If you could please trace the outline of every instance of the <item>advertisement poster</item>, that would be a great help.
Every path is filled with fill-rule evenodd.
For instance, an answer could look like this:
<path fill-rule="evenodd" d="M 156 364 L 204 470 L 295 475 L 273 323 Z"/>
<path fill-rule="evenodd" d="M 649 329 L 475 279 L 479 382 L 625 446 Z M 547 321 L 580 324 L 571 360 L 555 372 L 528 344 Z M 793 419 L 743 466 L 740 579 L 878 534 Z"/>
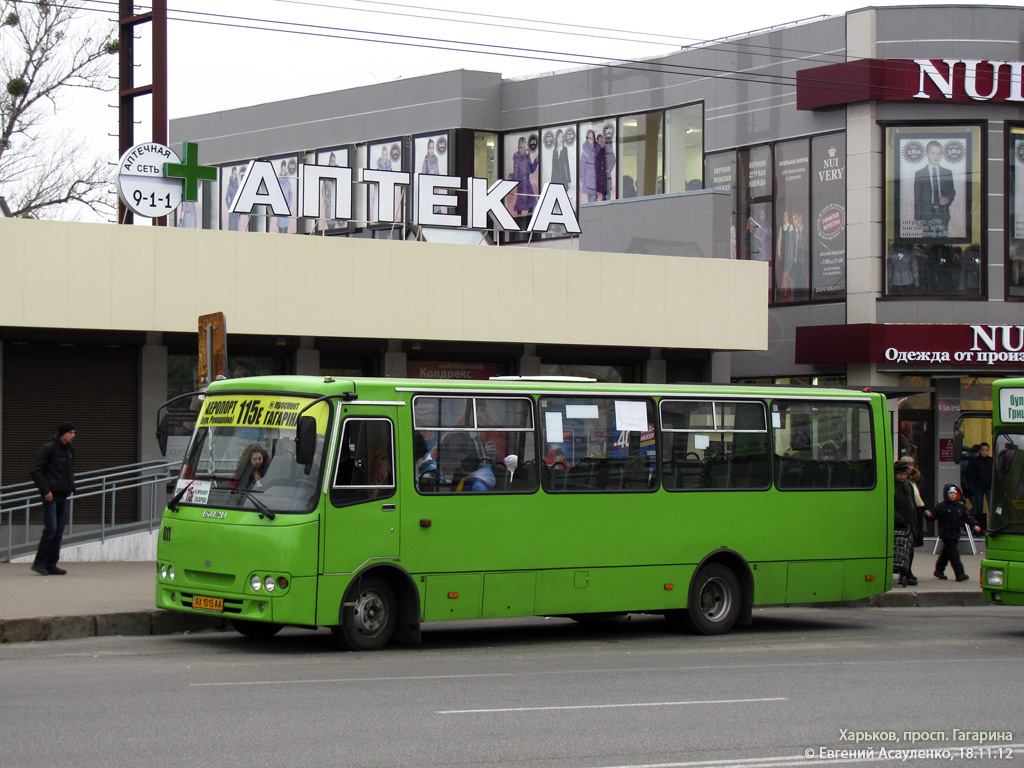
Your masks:
<path fill-rule="evenodd" d="M 320 214 L 315 226 L 316 232 L 332 233 L 348 230 L 348 221 L 341 219 L 329 218 L 332 209 L 332 205 L 337 193 L 337 182 L 333 180 L 325 180 L 321 182 L 319 210 Z M 316 153 L 316 161 L 318 165 L 346 167 L 350 165 L 349 159 L 350 151 L 349 147 L 343 146 L 321 150 Z"/>
<path fill-rule="evenodd" d="M 539 192 L 539 137 L 536 132 L 508 133 L 504 138 L 504 178 L 518 183 L 517 189 L 505 198 L 505 204 L 509 212 L 515 217 L 527 217 L 532 214 L 537 203 Z"/>
<path fill-rule="evenodd" d="M 541 176 L 541 184 L 557 183 L 565 187 L 574 209 L 578 207 L 576 179 L 577 178 L 576 149 L 577 137 L 575 125 L 550 126 L 541 130 L 542 151 Z"/>
<path fill-rule="evenodd" d="M 579 204 L 617 199 L 617 183 L 615 145 L 616 131 L 616 122 L 613 118 L 605 120 L 579 124 L 577 137 L 583 137 L 579 144 Z"/>
<path fill-rule="evenodd" d="M 449 134 L 445 133 L 414 137 L 413 141 L 414 173 L 421 175 L 449 175 L 449 160 L 451 153 Z M 433 206 L 433 213 L 450 213 L 448 206 Z"/>
<path fill-rule="evenodd" d="M 378 190 L 376 184 L 368 184 L 369 200 L 368 223 L 404 223 L 408 187 L 403 185 L 396 186 L 394 190 L 394 198 L 391 204 L 391 209 L 386 211 L 378 206 Z M 401 171 L 406 170 L 403 166 L 404 162 L 401 139 L 394 139 L 382 142 L 370 143 L 369 147 L 368 168 L 387 171 Z M 386 204 L 381 200 L 381 205 Z"/>
<path fill-rule="evenodd" d="M 221 230 L 236 231 L 248 231 L 250 216 L 243 214 L 229 213 L 229 208 L 235 199 L 244 179 L 248 163 L 240 162 L 220 167 L 220 205 L 221 209 L 220 226 Z"/>
<path fill-rule="evenodd" d="M 294 155 L 288 155 L 268 158 L 274 168 L 281 190 L 290 212 L 290 216 L 269 216 L 269 231 L 273 233 L 288 234 L 293 234 L 297 232 L 297 180 L 298 158 Z"/>
<path fill-rule="evenodd" d="M 935 132 L 917 135 L 903 130 L 895 136 L 895 185 L 898 237 L 905 242 L 968 243 L 972 241 L 969 212 L 971 208 L 971 180 L 972 135 L 970 130 L 951 128 L 941 133 Z"/>
<path fill-rule="evenodd" d="M 812 299 L 836 298 L 841 300 L 846 294 L 846 241 L 847 237 L 846 202 L 846 134 L 833 134 L 825 136 L 815 137 L 812 141 L 812 220 L 810 226 L 812 233 Z"/>
<path fill-rule="evenodd" d="M 808 214 L 810 207 L 810 144 L 807 139 L 776 144 L 776 174 L 777 194 L 775 211 L 776 255 L 774 266 L 775 303 L 808 301 L 810 293 L 811 234 L 808 227 Z"/>

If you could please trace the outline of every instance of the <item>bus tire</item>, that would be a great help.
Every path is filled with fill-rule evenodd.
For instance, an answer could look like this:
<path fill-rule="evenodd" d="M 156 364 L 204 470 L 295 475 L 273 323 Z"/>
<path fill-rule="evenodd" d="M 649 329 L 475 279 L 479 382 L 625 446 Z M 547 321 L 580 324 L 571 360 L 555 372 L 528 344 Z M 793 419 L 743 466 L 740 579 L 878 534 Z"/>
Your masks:
<path fill-rule="evenodd" d="M 358 580 L 351 586 L 340 613 L 340 625 L 332 627 L 332 636 L 339 645 L 352 651 L 367 651 L 378 650 L 386 645 L 395 631 L 398 607 L 394 591 L 387 581 L 373 577 Z"/>
<path fill-rule="evenodd" d="M 724 634 L 733 627 L 740 615 L 742 606 L 742 593 L 738 579 L 731 569 L 719 563 L 709 563 L 699 570 L 691 584 L 686 615 L 687 622 L 695 632 L 706 635 Z"/>
<path fill-rule="evenodd" d="M 277 634 L 282 628 L 281 624 L 265 622 L 259 622 L 233 618 L 228 621 L 234 629 L 245 637 L 252 639 L 267 639 Z"/>

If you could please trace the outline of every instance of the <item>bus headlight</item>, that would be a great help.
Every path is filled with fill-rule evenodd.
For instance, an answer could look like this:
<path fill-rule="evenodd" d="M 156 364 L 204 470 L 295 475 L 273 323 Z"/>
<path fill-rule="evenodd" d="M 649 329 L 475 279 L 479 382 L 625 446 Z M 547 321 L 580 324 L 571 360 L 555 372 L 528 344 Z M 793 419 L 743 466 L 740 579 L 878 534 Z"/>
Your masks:
<path fill-rule="evenodd" d="M 254 574 L 251 578 L 251 587 L 253 591 L 260 591 L 262 584 L 261 579 L 259 575 Z"/>
<path fill-rule="evenodd" d="M 275 588 L 275 580 L 273 576 L 267 576 L 264 581 L 264 586 L 267 592 L 272 592 Z"/>
<path fill-rule="evenodd" d="M 1002 569 L 990 568 L 985 571 L 985 583 L 987 586 L 1002 587 L 1004 582 L 1004 572 Z"/>
<path fill-rule="evenodd" d="M 175 579 L 175 572 L 173 566 L 169 566 L 168 569 L 168 579 L 173 582 Z"/>
<path fill-rule="evenodd" d="M 162 580 L 167 580 L 168 576 L 168 568 L 166 564 L 163 564 L 160 568 L 160 576 Z"/>

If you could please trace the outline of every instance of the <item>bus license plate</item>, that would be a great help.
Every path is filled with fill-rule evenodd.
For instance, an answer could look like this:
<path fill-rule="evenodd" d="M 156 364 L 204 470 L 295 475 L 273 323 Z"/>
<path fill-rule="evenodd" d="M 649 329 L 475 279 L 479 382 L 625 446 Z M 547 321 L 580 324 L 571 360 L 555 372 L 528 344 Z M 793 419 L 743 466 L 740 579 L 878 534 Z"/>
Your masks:
<path fill-rule="evenodd" d="M 193 595 L 192 608 L 221 612 L 223 611 L 223 599 L 198 595 Z"/>

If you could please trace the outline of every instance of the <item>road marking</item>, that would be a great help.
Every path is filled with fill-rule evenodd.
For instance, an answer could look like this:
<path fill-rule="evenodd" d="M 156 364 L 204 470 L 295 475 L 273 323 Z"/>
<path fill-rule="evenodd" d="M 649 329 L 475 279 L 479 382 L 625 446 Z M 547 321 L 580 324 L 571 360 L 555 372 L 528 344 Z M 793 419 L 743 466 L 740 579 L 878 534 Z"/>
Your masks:
<path fill-rule="evenodd" d="M 486 674 L 479 674 L 416 676 L 391 676 L 356 678 L 333 678 L 294 680 L 276 680 L 221 682 L 189 683 L 189 687 L 216 687 L 309 684 L 352 683 L 365 682 L 384 682 L 418 680 L 442 680 L 508 677 L 514 676 L 518 673 L 488 673 Z"/>
<path fill-rule="evenodd" d="M 924 746 L 886 748 L 888 753 L 885 757 L 875 756 L 836 758 L 807 758 L 805 754 L 795 755 L 677 762 L 652 764 L 648 763 L 611 766 L 601 766 L 601 768 L 784 768 L 800 766 L 831 765 L 862 763 L 892 763 L 894 759 L 893 753 L 912 752 L 918 750 L 947 751 L 952 753 L 951 759 L 959 758 L 960 750 L 1013 749 L 1024 748 L 1024 744 L 957 744 L 953 746 L 946 746 L 935 744 Z M 872 748 L 861 746 L 849 747 L 850 752 L 867 751 Z M 828 749 L 841 749 L 836 747 L 824 747 Z"/>
<path fill-rule="evenodd" d="M 699 705 L 772 702 L 786 701 L 786 698 L 778 697 L 766 698 L 715 700 L 698 700 L 686 701 L 610 704 L 521 707 L 482 709 L 449 710 L 437 711 L 438 715 L 461 714 L 498 713 L 570 710 L 604 709 L 625 708 L 658 707 Z"/>

